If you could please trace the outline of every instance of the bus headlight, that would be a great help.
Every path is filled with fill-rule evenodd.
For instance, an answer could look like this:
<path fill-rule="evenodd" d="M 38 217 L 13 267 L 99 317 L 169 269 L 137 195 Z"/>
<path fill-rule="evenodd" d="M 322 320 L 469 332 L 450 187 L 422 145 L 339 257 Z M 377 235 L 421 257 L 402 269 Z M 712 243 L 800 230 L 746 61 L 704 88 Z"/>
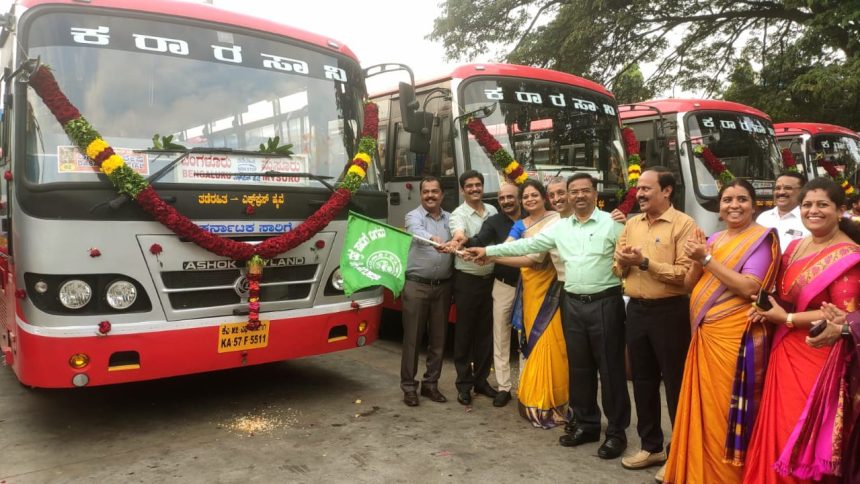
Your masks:
<path fill-rule="evenodd" d="M 114 309 L 121 310 L 126 309 L 133 305 L 137 298 L 137 290 L 134 284 L 125 280 L 118 280 L 113 282 L 108 286 L 105 297 L 108 305 Z"/>
<path fill-rule="evenodd" d="M 79 309 L 85 306 L 90 302 L 92 295 L 92 290 L 89 284 L 81 280 L 74 279 L 64 282 L 60 287 L 58 296 L 60 301 L 63 306 L 69 309 Z"/>
<path fill-rule="evenodd" d="M 344 287 L 344 281 L 343 277 L 339 268 L 337 268 L 332 274 L 331 280 L 331 284 L 333 288 L 339 291 L 343 291 Z"/>

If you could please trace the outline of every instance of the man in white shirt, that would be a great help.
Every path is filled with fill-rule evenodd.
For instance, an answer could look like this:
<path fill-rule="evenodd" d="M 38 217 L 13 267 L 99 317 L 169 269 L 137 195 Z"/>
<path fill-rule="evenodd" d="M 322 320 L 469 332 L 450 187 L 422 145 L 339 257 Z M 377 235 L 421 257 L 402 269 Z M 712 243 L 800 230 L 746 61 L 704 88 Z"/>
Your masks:
<path fill-rule="evenodd" d="M 793 240 L 802 238 L 810 234 L 804 226 L 801 219 L 799 205 L 799 192 L 805 181 L 802 174 L 794 172 L 786 172 L 779 176 L 774 187 L 774 208 L 761 213 L 756 220 L 761 226 L 776 228 L 779 237 L 781 250 L 783 253 Z"/>

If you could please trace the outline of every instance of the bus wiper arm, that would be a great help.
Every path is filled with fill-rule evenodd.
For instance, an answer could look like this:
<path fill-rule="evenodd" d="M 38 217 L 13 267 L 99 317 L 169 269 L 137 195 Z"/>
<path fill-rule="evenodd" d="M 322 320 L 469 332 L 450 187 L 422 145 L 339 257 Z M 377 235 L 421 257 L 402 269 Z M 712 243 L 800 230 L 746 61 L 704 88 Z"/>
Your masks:
<path fill-rule="evenodd" d="M 259 177 L 283 177 L 306 178 L 314 180 L 319 182 L 327 188 L 333 193 L 337 190 L 335 187 L 326 181 L 335 178 L 331 176 L 326 176 L 303 172 L 285 172 L 273 170 L 269 170 L 264 172 L 192 172 L 195 176 L 236 176 Z"/>

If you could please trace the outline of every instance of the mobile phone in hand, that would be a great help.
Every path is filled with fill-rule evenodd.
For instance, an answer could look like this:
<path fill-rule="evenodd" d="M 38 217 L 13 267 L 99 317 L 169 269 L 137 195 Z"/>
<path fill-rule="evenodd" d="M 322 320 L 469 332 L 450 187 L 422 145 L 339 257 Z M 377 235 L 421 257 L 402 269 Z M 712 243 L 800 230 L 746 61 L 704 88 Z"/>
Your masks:
<path fill-rule="evenodd" d="M 807 335 L 812 338 L 816 337 L 822 333 L 827 326 L 827 322 L 824 320 L 820 320 L 812 324 Z"/>
<path fill-rule="evenodd" d="M 755 305 L 762 311 L 768 311 L 773 307 L 769 299 L 769 294 L 766 290 L 762 289 L 759 292 L 755 302 Z"/>

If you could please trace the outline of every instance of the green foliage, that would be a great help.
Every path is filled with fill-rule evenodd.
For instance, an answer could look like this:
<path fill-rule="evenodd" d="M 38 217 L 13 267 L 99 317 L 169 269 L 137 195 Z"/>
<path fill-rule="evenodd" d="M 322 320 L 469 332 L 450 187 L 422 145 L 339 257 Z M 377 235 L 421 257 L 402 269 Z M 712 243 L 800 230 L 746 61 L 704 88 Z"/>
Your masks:
<path fill-rule="evenodd" d="M 79 148 L 83 151 L 96 139 L 102 137 L 82 115 L 80 118 L 72 120 L 65 124 L 63 127 L 69 138 L 75 142 Z"/>
<path fill-rule="evenodd" d="M 160 134 L 155 134 L 152 139 L 153 143 L 153 147 L 149 148 L 152 150 L 177 151 L 185 151 L 188 149 L 186 147 L 173 142 L 173 135 L 163 136 L 158 135 Z"/>
<path fill-rule="evenodd" d="M 289 157 L 293 154 L 292 149 L 293 145 L 291 144 L 279 145 L 280 139 L 278 135 L 273 138 L 268 138 L 267 143 L 263 144 L 261 142 L 259 152 L 266 154 L 273 154 L 284 155 Z"/>
<path fill-rule="evenodd" d="M 656 94 L 653 88 L 646 85 L 644 77 L 638 65 L 634 65 L 619 75 L 613 86 L 613 92 L 619 104 L 624 104 L 645 101 L 653 98 Z"/>
<path fill-rule="evenodd" d="M 673 87 L 698 93 L 704 97 L 715 97 L 726 91 L 726 97 L 776 111 L 773 115 L 781 119 L 815 115 L 817 120 L 838 119 L 841 125 L 859 128 L 857 95 L 860 78 L 860 3 L 856 0 L 777 0 L 741 2 L 725 0 L 445 0 L 428 38 L 442 41 L 449 60 L 465 60 L 489 54 L 496 60 L 545 67 L 590 78 L 607 86 L 623 101 L 633 101 Z M 648 65 L 649 77 L 637 80 L 636 66 Z"/>

